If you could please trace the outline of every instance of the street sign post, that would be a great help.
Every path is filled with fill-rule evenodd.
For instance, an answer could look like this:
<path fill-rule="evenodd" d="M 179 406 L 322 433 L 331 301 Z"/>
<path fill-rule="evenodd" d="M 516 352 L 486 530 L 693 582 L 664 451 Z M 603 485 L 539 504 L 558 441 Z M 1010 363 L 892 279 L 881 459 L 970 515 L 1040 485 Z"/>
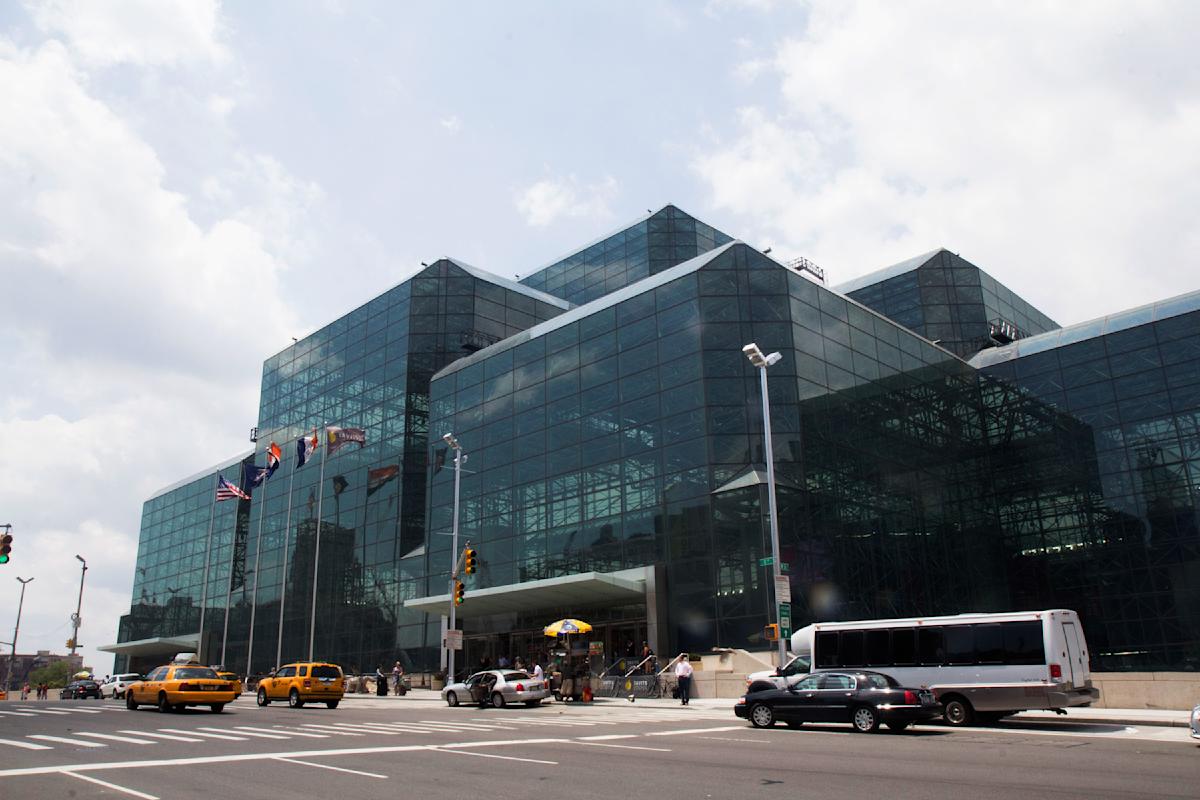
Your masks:
<path fill-rule="evenodd" d="M 775 589 L 778 602 L 783 603 L 791 603 L 790 583 L 790 579 L 785 575 L 775 576 Z"/>
<path fill-rule="evenodd" d="M 445 632 L 444 647 L 450 650 L 462 651 L 463 647 L 463 632 L 459 629 L 447 629 Z"/>

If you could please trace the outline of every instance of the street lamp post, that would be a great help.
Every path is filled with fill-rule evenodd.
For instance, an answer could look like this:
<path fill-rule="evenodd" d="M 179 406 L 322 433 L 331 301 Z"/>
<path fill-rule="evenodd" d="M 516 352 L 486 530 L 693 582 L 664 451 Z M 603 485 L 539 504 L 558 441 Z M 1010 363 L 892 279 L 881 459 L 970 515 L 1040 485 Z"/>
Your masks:
<path fill-rule="evenodd" d="M 449 589 L 450 601 L 448 630 L 456 630 L 456 615 L 455 586 L 459 556 L 458 549 L 460 493 L 461 465 L 464 456 L 461 444 L 451 432 L 442 437 L 448 446 L 455 451 L 454 467 L 455 471 L 452 530 L 451 567 L 449 581 Z M 447 641 L 447 683 L 454 682 L 456 651 Z"/>
<path fill-rule="evenodd" d="M 773 453 L 767 372 L 767 368 L 777 363 L 782 357 L 779 351 L 764 355 L 756 343 L 750 343 L 743 347 L 743 352 L 759 372 L 761 389 L 764 432 L 764 443 L 768 489 L 768 508 L 773 566 L 773 589 L 775 601 L 775 619 L 779 626 L 778 651 L 779 667 L 786 665 L 786 638 L 784 634 L 783 614 L 779 588 L 780 580 L 783 576 L 780 552 Z"/>
<path fill-rule="evenodd" d="M 75 558 L 80 561 L 82 566 L 80 587 L 76 611 L 72 618 L 73 628 L 72 644 L 70 655 L 75 656 L 78 645 L 78 632 L 81 622 L 81 609 L 84 581 L 88 567 L 85 559 L 76 553 Z"/>
<path fill-rule="evenodd" d="M 9 661 L 7 678 L 4 689 L 11 689 L 12 678 L 15 662 L 15 658 L 21 615 L 23 607 L 23 601 L 26 585 L 34 580 L 34 578 L 25 579 L 20 577 L 15 578 L 22 584 L 13 638 L 11 644 L 12 648 Z"/>

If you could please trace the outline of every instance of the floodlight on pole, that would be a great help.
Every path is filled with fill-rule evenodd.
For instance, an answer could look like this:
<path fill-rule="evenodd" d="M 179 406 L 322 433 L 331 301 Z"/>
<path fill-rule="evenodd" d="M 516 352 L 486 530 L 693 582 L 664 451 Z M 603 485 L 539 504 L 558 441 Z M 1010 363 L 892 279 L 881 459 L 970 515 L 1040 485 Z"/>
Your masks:
<path fill-rule="evenodd" d="M 772 584 L 775 602 L 775 620 L 779 625 L 778 651 L 779 667 L 783 667 L 786 662 L 787 637 L 782 633 L 788 626 L 783 624 L 783 616 L 778 585 L 783 576 L 780 550 L 776 499 L 775 480 L 767 373 L 767 368 L 779 362 L 783 358 L 779 352 L 773 352 L 765 355 L 755 342 L 744 346 L 742 350 L 752 364 L 759 370 L 762 401 L 762 408 L 764 432 L 764 454 L 767 471 L 768 497 L 768 510 L 774 580 Z"/>

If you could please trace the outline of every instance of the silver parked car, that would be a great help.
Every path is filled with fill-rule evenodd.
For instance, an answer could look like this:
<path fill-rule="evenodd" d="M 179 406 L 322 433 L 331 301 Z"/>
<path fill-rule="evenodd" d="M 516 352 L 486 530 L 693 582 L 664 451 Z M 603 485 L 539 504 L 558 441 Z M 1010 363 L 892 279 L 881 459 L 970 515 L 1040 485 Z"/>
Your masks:
<path fill-rule="evenodd" d="M 1200 739 L 1200 705 L 1196 705 L 1193 709 L 1190 716 L 1190 736 L 1195 739 Z"/>
<path fill-rule="evenodd" d="M 487 670 L 473 674 L 466 681 L 447 685 L 442 691 L 442 697 L 451 708 L 467 702 L 501 708 L 510 703 L 522 703 L 531 707 L 538 705 L 551 694 L 547 680 L 535 678 L 521 670 Z"/>

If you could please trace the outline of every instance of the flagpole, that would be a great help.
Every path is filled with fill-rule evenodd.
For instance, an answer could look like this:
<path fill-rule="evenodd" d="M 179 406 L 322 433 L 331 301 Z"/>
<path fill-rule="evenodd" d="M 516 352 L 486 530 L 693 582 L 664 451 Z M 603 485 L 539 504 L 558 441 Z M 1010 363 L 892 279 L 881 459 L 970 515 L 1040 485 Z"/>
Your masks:
<path fill-rule="evenodd" d="M 266 487 L 269 482 L 269 478 L 264 478 L 262 490 L 262 499 L 258 529 L 256 536 L 256 554 L 254 570 L 255 584 L 251 598 L 251 611 L 248 641 L 247 665 L 245 674 L 248 678 L 251 673 L 251 664 L 254 639 L 254 630 L 257 602 L 257 591 L 259 580 L 259 570 L 261 555 L 261 536 L 266 503 Z"/>
<path fill-rule="evenodd" d="M 287 587 L 288 560 L 288 553 L 290 538 L 290 520 L 292 508 L 292 502 L 294 479 L 296 468 L 296 460 L 292 460 L 293 466 L 289 476 L 288 501 L 284 533 L 284 543 L 283 558 L 281 566 L 281 581 L 279 621 L 276 657 L 274 665 L 277 669 L 281 663 L 282 644 L 284 627 L 284 611 Z"/>
<path fill-rule="evenodd" d="M 324 488 L 323 479 L 329 448 L 328 424 L 325 424 L 322 431 L 325 441 L 322 452 L 321 465 L 318 488 L 317 520 L 315 537 L 312 588 L 312 597 L 310 617 L 310 632 L 308 654 L 308 661 L 312 661 L 314 652 L 318 578 L 322 507 Z"/>
<path fill-rule="evenodd" d="M 215 517 L 216 493 L 220 476 L 219 472 L 214 474 L 214 481 L 210 499 L 210 520 L 206 537 L 206 544 L 204 552 L 205 557 L 203 578 L 197 651 L 197 656 L 203 662 L 205 636 L 204 635 L 204 625 L 209 573 L 211 540 Z"/>

